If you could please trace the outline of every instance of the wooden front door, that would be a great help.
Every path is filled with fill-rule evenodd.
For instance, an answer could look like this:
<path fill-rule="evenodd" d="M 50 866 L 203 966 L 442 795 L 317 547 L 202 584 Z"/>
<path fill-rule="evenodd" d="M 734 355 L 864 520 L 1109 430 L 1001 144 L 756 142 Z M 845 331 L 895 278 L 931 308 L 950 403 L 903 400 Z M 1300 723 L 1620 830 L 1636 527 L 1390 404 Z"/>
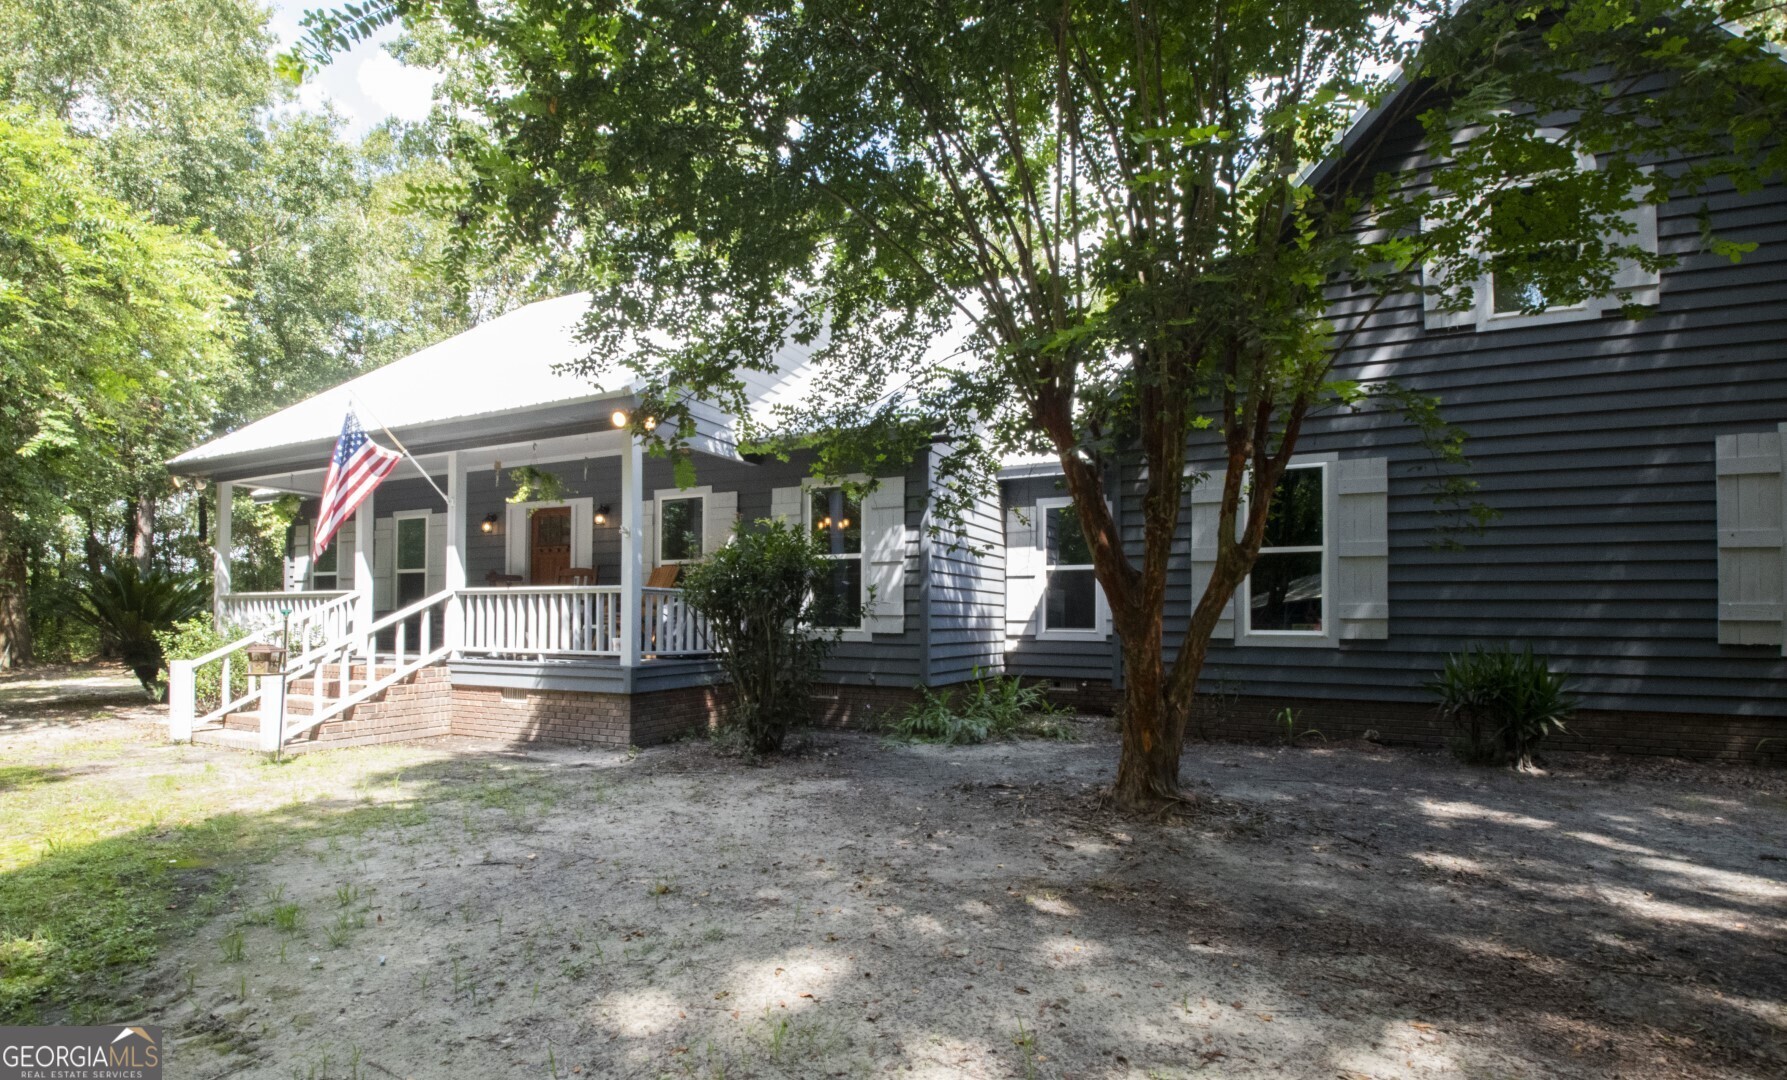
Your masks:
<path fill-rule="evenodd" d="M 530 515 L 530 538 L 529 578 L 531 585 L 557 585 L 560 573 L 572 566 L 572 543 L 571 512 L 567 506 L 547 509 L 537 509 Z"/>

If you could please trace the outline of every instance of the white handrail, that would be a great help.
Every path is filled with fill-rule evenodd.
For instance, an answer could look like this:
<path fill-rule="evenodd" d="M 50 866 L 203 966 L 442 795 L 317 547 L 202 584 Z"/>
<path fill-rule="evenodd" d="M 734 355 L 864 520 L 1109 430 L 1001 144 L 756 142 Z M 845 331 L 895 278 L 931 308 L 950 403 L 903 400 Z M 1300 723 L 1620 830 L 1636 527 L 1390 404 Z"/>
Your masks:
<path fill-rule="evenodd" d="M 357 705 L 417 671 L 447 656 L 450 647 L 434 640 L 432 608 L 454 599 L 454 590 L 443 590 L 375 620 L 358 634 L 311 653 L 281 677 L 282 688 L 307 676 L 312 679 L 311 712 L 295 727 L 286 727 L 283 715 L 270 718 L 276 730 L 268 737 L 269 717 L 263 714 L 263 748 L 275 748 Z M 379 676 L 376 652 L 366 657 L 366 680 L 360 690 L 350 690 L 354 654 L 359 636 L 373 641 L 381 631 L 394 627 L 396 661 L 389 673 Z M 419 643 L 414 655 L 406 661 L 407 619 L 419 615 Z M 330 700 L 326 668 L 332 663 L 339 665 L 336 685 L 341 695 Z"/>
<path fill-rule="evenodd" d="M 621 590 L 614 586 L 542 586 L 536 587 L 460 589 L 459 593 L 461 641 L 456 646 L 461 653 L 496 655 L 563 656 L 584 655 L 619 656 L 621 632 Z"/>
<path fill-rule="evenodd" d="M 711 637 L 706 619 L 688 603 L 679 588 L 642 588 L 640 649 L 642 653 L 661 657 L 706 655 L 712 652 Z"/>

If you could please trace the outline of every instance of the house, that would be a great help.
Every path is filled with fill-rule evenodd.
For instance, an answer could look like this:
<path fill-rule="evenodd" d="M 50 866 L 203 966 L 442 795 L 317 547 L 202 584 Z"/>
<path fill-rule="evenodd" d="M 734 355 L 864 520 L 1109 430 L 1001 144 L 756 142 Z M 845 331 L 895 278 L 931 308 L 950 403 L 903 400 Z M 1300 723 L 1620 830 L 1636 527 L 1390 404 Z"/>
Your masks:
<path fill-rule="evenodd" d="M 681 603 L 675 569 L 725 543 L 737 523 L 775 517 L 829 530 L 841 576 L 869 605 L 861 621 L 846 627 L 827 667 L 826 713 L 840 722 L 910 698 L 915 686 L 943 686 L 999 666 L 999 564 L 932 536 L 928 457 L 877 477 L 861 504 L 812 478 L 810 459 L 756 459 L 739 453 L 732 417 L 701 407 L 692 451 L 698 485 L 679 489 L 668 458 L 650 455 L 624 425 L 637 404 L 636 387 L 623 381 L 601 388 L 557 368 L 584 355 L 576 330 L 590 298 L 579 293 L 526 306 L 202 445 L 172 461 L 174 472 L 215 482 L 222 507 L 239 487 L 303 499 L 289 547 L 283 593 L 242 593 L 231 590 L 229 517 L 216 523 L 215 617 L 225 630 L 263 637 L 288 614 L 303 658 L 291 680 L 259 679 L 246 697 L 201 712 L 193 683 L 204 662 L 176 664 L 171 694 L 174 736 L 262 747 L 375 741 L 446 733 L 623 746 L 652 742 L 709 719 L 717 673 L 700 618 Z M 311 530 L 330 452 L 350 407 L 381 444 L 397 440 L 412 454 L 365 502 L 322 558 L 311 558 Z M 766 407 L 799 388 L 810 371 L 791 345 L 781 371 L 750 383 L 752 407 Z M 517 502 L 516 469 L 555 477 L 545 497 Z M 996 507 L 967 524 L 974 547 L 998 546 Z"/>
<path fill-rule="evenodd" d="M 933 688 L 999 672 L 1041 681 L 1089 710 L 1115 708 L 1124 682 L 1121 655 L 1054 462 L 1012 460 L 1000 475 L 1000 505 L 977 506 L 952 537 L 929 496 L 935 454 L 882 477 L 860 507 L 810 478 L 810 460 L 759 460 L 739 453 L 730 416 L 701 409 L 692 489 L 620 427 L 638 404 L 633 385 L 598 388 L 556 367 L 581 355 L 574 329 L 587 297 L 571 296 L 531 305 L 215 440 L 175 460 L 174 470 L 231 487 L 300 494 L 312 514 L 329 450 L 350 403 L 404 441 L 433 482 L 407 464 L 366 503 L 330 555 L 312 562 L 306 522 L 295 527 L 284 594 L 232 593 L 227 560 L 217 566 L 219 624 L 259 634 L 288 606 L 309 651 L 300 677 L 196 715 L 190 662 L 175 672 L 174 733 L 262 745 L 362 741 L 443 732 L 626 745 L 659 739 L 711 716 L 717 675 L 699 618 L 682 605 L 669 568 L 713 550 L 738 522 L 774 517 L 831 529 L 846 578 L 875 600 L 862 624 L 850 627 L 824 675 L 827 716 L 857 722 Z M 1217 632 L 1200 688 L 1197 731 L 1238 736 L 1279 734 L 1286 709 L 1298 728 L 1431 743 L 1440 737 L 1425 688 L 1446 655 L 1476 645 L 1529 644 L 1569 677 L 1583 707 L 1566 744 L 1690 756 L 1758 756 L 1787 748 L 1787 187 L 1708 197 L 1712 227 L 1760 246 L 1737 264 L 1701 249 L 1700 199 L 1635 211 L 1635 234 L 1680 261 L 1658 275 L 1631 266 L 1620 282 L 1652 310 L 1641 320 L 1604 301 L 1528 314 L 1484 279 L 1468 312 L 1447 312 L 1416 292 L 1379 306 L 1339 359 L 1340 375 L 1435 394 L 1464 429 L 1479 497 L 1500 516 L 1458 550 L 1434 547 L 1433 463 L 1414 429 L 1392 410 L 1339 411 L 1310 419 L 1278 500 L 1287 511 Z M 1186 497 L 1165 615 L 1171 652 L 1211 569 L 1219 475 Z M 1427 153 L 1419 126 L 1382 109 L 1364 117 L 1340 153 L 1372 145 L 1372 168 L 1401 168 Z M 776 377 L 751 376 L 752 407 L 798 395 L 810 371 L 792 346 Z M 561 489 L 549 500 L 512 503 L 514 468 L 550 472 Z M 1109 478 L 1120 520 L 1140 521 L 1136 468 L 1119 463 Z M 1213 446 L 1193 439 L 1191 473 L 1221 468 Z M 1362 311 L 1339 282 L 1336 312 Z"/>
<path fill-rule="evenodd" d="M 1398 384 L 1442 399 L 1445 419 L 1464 428 L 1477 497 L 1500 516 L 1457 550 L 1435 549 L 1434 464 L 1413 427 L 1390 409 L 1330 412 L 1305 422 L 1294 466 L 1276 495 L 1288 510 L 1216 632 L 1203 674 L 1193 730 L 1235 736 L 1283 736 L 1286 708 L 1298 729 L 1433 743 L 1441 737 L 1426 688 L 1447 655 L 1478 644 L 1530 646 L 1568 676 L 1583 709 L 1559 745 L 1690 756 L 1769 757 L 1787 753 L 1787 548 L 1787 187 L 1778 182 L 1756 192 L 1714 191 L 1704 201 L 1714 231 L 1759 246 L 1738 263 L 1703 249 L 1700 197 L 1633 211 L 1634 237 L 1680 260 L 1659 274 L 1628 265 L 1619 280 L 1650 313 L 1630 320 L 1611 299 L 1527 314 L 1490 279 L 1474 282 L 1471 308 L 1451 313 L 1415 291 L 1379 307 L 1337 361 L 1337 378 Z M 1001 474 L 1007 545 L 1006 672 L 1056 682 L 1088 701 L 1112 701 L 1122 684 L 1121 658 L 1053 462 L 1013 462 Z M 1173 652 L 1213 563 L 1222 460 L 1213 444 L 1193 439 L 1189 472 L 1217 470 L 1186 499 L 1166 611 L 1167 649 Z M 1362 118 L 1341 149 L 1374 145 L 1371 170 L 1419 168 L 1430 150 L 1415 119 L 1394 122 L 1389 102 Z M 1140 489 L 1133 466 L 1118 466 L 1108 482 L 1139 558 Z M 1354 318 L 1368 307 L 1337 285 L 1335 315 Z"/>

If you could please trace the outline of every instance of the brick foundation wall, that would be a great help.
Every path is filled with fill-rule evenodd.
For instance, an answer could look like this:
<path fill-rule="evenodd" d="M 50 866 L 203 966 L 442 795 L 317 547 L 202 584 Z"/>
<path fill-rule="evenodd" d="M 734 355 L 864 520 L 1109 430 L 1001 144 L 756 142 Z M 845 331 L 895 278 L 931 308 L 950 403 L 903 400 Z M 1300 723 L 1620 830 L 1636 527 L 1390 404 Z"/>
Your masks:
<path fill-rule="evenodd" d="M 445 666 L 423 668 L 409 679 L 396 684 L 351 709 L 342 717 L 328 721 L 293 740 L 288 749 L 320 749 L 397 742 L 443 736 L 449 734 L 454 692 Z"/>
<path fill-rule="evenodd" d="M 721 691 L 711 687 L 696 687 L 629 695 L 543 690 L 503 690 L 495 687 L 457 686 L 450 697 L 452 735 L 511 742 L 618 747 L 651 745 L 709 725 L 718 707 Z"/>
<path fill-rule="evenodd" d="M 1317 730 L 1330 740 L 1371 736 L 1384 743 L 1435 747 L 1444 745 L 1452 731 L 1431 706 L 1404 702 L 1380 702 L 1260 696 L 1206 696 L 1197 698 L 1188 732 L 1192 738 L 1266 742 L 1281 740 L 1286 734 L 1278 716 L 1287 706 L 1296 713 L 1296 731 Z M 1787 764 L 1787 719 L 1740 717 L 1701 714 L 1582 710 L 1570 721 L 1566 732 L 1547 739 L 1546 747 L 1562 751 L 1580 751 Z M 1122 703 L 1122 690 L 1107 684 L 1088 683 L 1066 691 L 1051 688 L 1050 698 L 1062 707 L 1085 713 L 1116 715 Z"/>

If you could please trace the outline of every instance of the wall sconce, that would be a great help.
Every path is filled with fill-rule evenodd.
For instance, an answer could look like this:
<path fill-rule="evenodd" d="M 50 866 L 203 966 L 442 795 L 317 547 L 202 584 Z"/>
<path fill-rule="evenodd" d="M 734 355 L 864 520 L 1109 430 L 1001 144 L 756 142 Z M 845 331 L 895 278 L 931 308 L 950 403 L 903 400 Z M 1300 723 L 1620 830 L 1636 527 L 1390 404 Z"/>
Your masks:
<path fill-rule="evenodd" d="M 610 504 L 602 504 L 596 507 L 594 518 L 594 524 L 598 526 L 607 526 L 610 512 Z"/>
<path fill-rule="evenodd" d="M 493 512 L 485 516 L 480 525 L 481 531 L 486 534 L 492 534 L 497 531 L 499 522 L 499 515 Z"/>
<path fill-rule="evenodd" d="M 611 422 L 614 428 L 620 429 L 626 427 L 630 420 L 629 414 L 623 410 L 615 410 L 611 415 Z M 643 429 L 648 432 L 654 430 L 657 425 L 656 418 L 648 416 L 642 423 Z"/>

